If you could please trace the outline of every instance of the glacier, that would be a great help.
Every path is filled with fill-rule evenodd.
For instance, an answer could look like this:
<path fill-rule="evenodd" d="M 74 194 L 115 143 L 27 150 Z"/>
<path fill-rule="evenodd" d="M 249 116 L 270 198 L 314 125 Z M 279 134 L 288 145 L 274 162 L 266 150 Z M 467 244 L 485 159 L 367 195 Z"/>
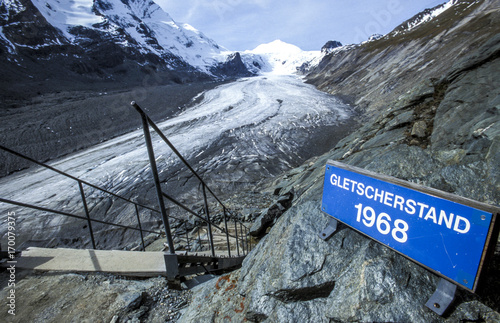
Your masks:
<path fill-rule="evenodd" d="M 319 149 L 325 151 L 332 146 L 320 144 L 332 140 L 342 125 L 349 121 L 353 113 L 350 107 L 333 96 L 320 92 L 294 75 L 268 75 L 241 79 L 202 93 L 203 101 L 158 124 L 169 139 L 194 167 L 200 173 L 225 196 L 238 189 L 249 189 L 260 180 L 270 178 L 300 164 L 305 160 L 317 154 Z M 151 206 L 156 206 L 150 169 L 142 129 L 135 131 L 50 163 L 51 166 L 116 193 Z M 32 168 L 0 179 L 0 194 L 3 198 L 84 215 L 77 183 L 45 169 Z M 89 245 L 88 232 L 83 221 L 12 206 L 0 202 L 0 237 L 6 233 L 5 219 L 8 213 L 13 211 L 17 216 L 18 243 L 33 241 L 54 246 Z M 180 164 L 171 151 L 158 136 L 152 135 L 160 175 L 167 192 L 171 191 L 188 198 L 197 187 L 180 169 Z M 118 201 L 110 202 L 103 194 L 86 187 L 92 217 L 108 221 L 117 221 L 124 224 L 133 224 L 133 210 Z M 121 247 L 134 238 L 124 233 L 118 234 L 115 229 L 108 233 L 105 228 L 99 228 L 97 236 L 98 246 Z M 142 211 L 143 222 L 159 227 L 160 220 L 157 215 Z M 133 109 L 125 104 L 123 109 Z"/>

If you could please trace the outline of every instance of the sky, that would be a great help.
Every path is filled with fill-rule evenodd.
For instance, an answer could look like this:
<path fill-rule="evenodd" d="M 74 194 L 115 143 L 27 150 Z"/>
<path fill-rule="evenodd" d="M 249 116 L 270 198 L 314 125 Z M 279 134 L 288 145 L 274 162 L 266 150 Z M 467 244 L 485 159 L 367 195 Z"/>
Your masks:
<path fill-rule="evenodd" d="M 358 43 L 368 39 L 371 34 L 386 34 L 398 25 L 424 9 L 448 2 L 447 0 L 290 0 L 155 0 L 177 23 L 188 23 L 225 48 L 235 51 L 251 50 L 261 44 L 271 42 L 278 39 L 297 46 L 304 50 L 319 50 L 328 40 L 339 40 L 343 45 Z"/>

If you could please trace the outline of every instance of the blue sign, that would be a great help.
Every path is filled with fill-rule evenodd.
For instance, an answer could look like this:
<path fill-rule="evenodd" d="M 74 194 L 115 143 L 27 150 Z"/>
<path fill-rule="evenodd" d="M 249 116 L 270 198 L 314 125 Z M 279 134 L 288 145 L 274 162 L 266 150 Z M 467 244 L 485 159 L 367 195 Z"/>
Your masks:
<path fill-rule="evenodd" d="M 470 290 L 475 290 L 480 268 L 493 214 L 478 209 L 385 181 L 342 168 L 327 164 L 325 173 L 322 210 L 342 222 L 445 277 Z"/>

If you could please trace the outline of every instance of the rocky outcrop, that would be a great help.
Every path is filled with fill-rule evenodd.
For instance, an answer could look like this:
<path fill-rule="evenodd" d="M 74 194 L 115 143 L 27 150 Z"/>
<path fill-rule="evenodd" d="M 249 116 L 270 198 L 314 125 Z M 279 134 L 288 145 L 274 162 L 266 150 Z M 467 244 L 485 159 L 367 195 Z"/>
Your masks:
<path fill-rule="evenodd" d="M 215 75 L 222 77 L 233 77 L 231 78 L 241 77 L 254 76 L 255 74 L 249 71 L 243 62 L 240 54 L 241 53 L 237 52 L 233 54 L 230 54 L 227 58 L 225 62 L 219 63 L 211 68 L 211 72 Z"/>
<path fill-rule="evenodd" d="M 331 50 L 342 46 L 342 45 L 343 44 L 338 41 L 334 41 L 330 40 L 321 48 L 321 52 L 326 53 L 330 52 Z"/>
<path fill-rule="evenodd" d="M 113 322 L 144 322 L 175 321 L 180 316 L 179 311 L 186 306 L 190 297 L 190 292 L 175 290 L 168 287 L 166 278 L 162 277 L 143 279 L 124 278 L 106 274 L 68 274 L 54 275 L 53 273 L 33 275 L 19 279 L 27 273 L 17 271 L 18 277 L 16 284 L 16 308 L 15 315 L 4 314 L 4 320 L 11 322 L 66 322 L 70 321 Z M 10 290 L 6 288 L 0 292 L 1 298 L 7 298 Z M 6 277 L 2 272 L 2 281 Z"/>
<path fill-rule="evenodd" d="M 338 143 L 329 153 L 312 159 L 297 171 L 293 171 L 275 180 L 273 185 L 287 189 L 294 188 L 297 196 L 292 207 L 279 218 L 274 226 L 245 260 L 242 270 L 230 274 L 221 289 L 221 282 L 212 281 L 198 287 L 192 303 L 183 315 L 181 322 L 223 322 L 229 318 L 233 321 L 270 322 L 440 322 L 474 321 L 497 322 L 500 318 L 499 276 L 500 272 L 498 248 L 476 295 L 459 289 L 454 305 L 444 317 L 439 317 L 424 306 L 436 287 L 439 280 L 437 276 L 407 259 L 341 224 L 332 238 L 327 241 L 320 240 L 319 233 L 326 227 L 329 217 L 320 210 L 325 163 L 329 158 L 494 205 L 500 205 L 500 154 L 500 106 L 498 92 L 500 81 L 499 36 L 492 36 L 482 42 L 481 46 L 453 64 L 435 57 L 433 70 L 447 71 L 430 78 L 417 77 L 417 83 L 404 78 L 399 86 L 408 92 L 394 101 L 384 101 L 388 96 L 382 94 L 378 101 L 372 92 L 380 93 L 379 89 L 361 87 L 359 91 L 365 93 L 379 110 L 369 107 L 371 119 L 366 118 L 363 125 Z M 380 74 L 368 83 L 387 83 L 393 77 Z M 341 82 L 331 88 L 340 93 L 348 87 Z M 382 55 L 379 61 L 383 66 L 386 60 Z M 376 62 L 366 69 L 377 69 Z M 360 55 L 361 49 L 348 55 Z M 406 44 L 412 48 L 418 44 Z M 472 19 L 471 24 L 480 23 Z"/>
<path fill-rule="evenodd" d="M 249 232 L 250 235 L 256 237 L 261 237 L 266 234 L 268 229 L 272 227 L 283 213 L 291 207 L 293 198 L 294 197 L 293 188 L 292 190 L 280 195 L 276 202 L 266 209 L 262 211 L 255 221 Z"/>

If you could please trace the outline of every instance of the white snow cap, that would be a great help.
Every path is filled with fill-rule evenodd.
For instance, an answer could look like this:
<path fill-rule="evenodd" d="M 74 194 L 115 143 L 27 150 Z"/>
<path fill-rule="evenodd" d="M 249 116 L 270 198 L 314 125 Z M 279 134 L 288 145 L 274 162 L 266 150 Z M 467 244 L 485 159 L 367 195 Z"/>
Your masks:
<path fill-rule="evenodd" d="M 282 41 L 278 39 L 266 44 L 261 44 L 251 51 L 256 54 L 290 54 L 294 53 L 297 54 L 303 52 L 299 47 Z"/>
<path fill-rule="evenodd" d="M 321 51 L 305 51 L 294 45 L 278 40 L 276 40 L 269 43 L 259 45 L 253 50 L 242 52 L 245 64 L 249 57 L 260 56 L 265 63 L 266 66 L 262 66 L 262 72 L 283 75 L 296 73 L 298 68 L 304 63 L 308 63 L 313 64 L 320 60 L 321 55 Z"/>
<path fill-rule="evenodd" d="M 115 36 L 117 44 L 127 47 L 137 46 L 142 53 L 151 52 L 160 56 L 171 53 L 181 58 L 187 63 L 205 72 L 214 64 L 225 59 L 221 52 L 222 48 L 195 28 L 187 24 L 178 24 L 159 6 L 154 1 L 142 0 L 130 0 L 123 2 L 119 0 L 101 0 L 97 6 L 100 13 L 96 12 L 93 0 L 32 0 L 34 4 L 50 24 L 62 31 L 68 40 L 72 42 L 76 39 L 69 31 L 73 27 L 82 26 L 108 33 Z M 132 45 L 125 37 L 121 37 L 119 30 L 123 30 L 138 43 Z M 157 41 L 157 45 L 150 41 L 152 37 Z"/>

